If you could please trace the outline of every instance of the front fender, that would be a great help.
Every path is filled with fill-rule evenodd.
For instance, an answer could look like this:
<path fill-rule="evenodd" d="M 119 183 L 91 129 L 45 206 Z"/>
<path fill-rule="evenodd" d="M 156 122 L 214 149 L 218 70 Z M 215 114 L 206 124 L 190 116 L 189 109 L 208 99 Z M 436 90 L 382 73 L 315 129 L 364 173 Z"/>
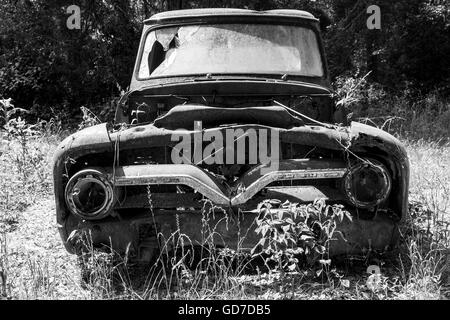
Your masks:
<path fill-rule="evenodd" d="M 383 130 L 357 122 L 352 122 L 350 128 L 352 139 L 350 151 L 358 153 L 370 153 L 380 157 L 390 166 L 390 170 L 394 173 L 394 181 L 392 192 L 396 199 L 395 203 L 396 207 L 395 209 L 400 213 L 402 218 L 407 218 L 409 214 L 408 209 L 408 198 L 410 175 L 410 165 L 406 149 L 398 139 Z"/>

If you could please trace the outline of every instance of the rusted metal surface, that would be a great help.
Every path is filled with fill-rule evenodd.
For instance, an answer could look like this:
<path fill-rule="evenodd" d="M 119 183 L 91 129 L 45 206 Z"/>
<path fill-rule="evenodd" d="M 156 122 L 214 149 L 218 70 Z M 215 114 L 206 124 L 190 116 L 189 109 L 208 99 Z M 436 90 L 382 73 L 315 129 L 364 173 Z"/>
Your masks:
<path fill-rule="evenodd" d="M 70 211 L 82 217 L 94 219 L 100 219 L 106 216 L 109 212 L 113 204 L 114 193 L 112 184 L 104 173 L 100 171 L 92 169 L 86 169 L 80 171 L 71 177 L 65 189 L 65 195 L 66 203 Z M 96 208 L 94 207 L 90 211 L 83 207 L 82 199 L 80 199 L 80 195 L 87 184 L 97 184 L 101 190 L 97 197 L 100 202 Z"/>
<path fill-rule="evenodd" d="M 151 194 L 151 202 L 149 201 L 149 197 L 146 193 L 136 195 L 126 196 L 124 200 L 116 202 L 116 209 L 144 208 L 150 208 L 152 207 L 164 209 L 167 208 L 176 208 L 182 206 L 182 207 L 199 209 L 203 206 L 202 197 L 201 195 L 194 193 L 159 193 Z"/>
<path fill-rule="evenodd" d="M 169 129 L 188 128 L 193 125 L 194 121 L 202 118 L 203 127 L 208 127 L 212 125 L 217 125 L 221 123 L 231 123 L 244 122 L 260 124 L 283 128 L 290 128 L 305 124 L 302 120 L 291 115 L 286 109 L 277 106 L 269 107 L 228 108 L 209 107 L 205 106 L 187 105 L 181 105 L 173 108 L 165 115 L 157 119 L 154 123 L 154 126 Z"/>
<path fill-rule="evenodd" d="M 147 165 L 120 167 L 115 170 L 115 175 L 110 177 L 116 186 L 144 185 L 161 184 L 169 185 L 172 184 L 178 185 L 179 184 L 186 185 L 196 190 L 217 204 L 228 204 L 230 200 L 226 195 L 226 191 L 216 179 L 194 165 L 184 164 L 168 165 Z"/>
<path fill-rule="evenodd" d="M 281 142 L 287 142 L 313 146 L 335 150 L 342 150 L 348 146 L 348 151 L 356 153 L 367 152 L 367 148 L 380 150 L 385 156 L 391 158 L 394 173 L 392 189 L 399 194 L 400 199 L 397 207 L 402 215 L 407 213 L 407 192 L 409 180 L 409 164 L 405 149 L 397 139 L 383 131 L 363 124 L 352 122 L 351 127 L 340 129 L 332 129 L 310 126 L 297 127 L 290 129 L 270 128 L 279 131 Z M 161 146 L 174 144 L 171 140 L 171 135 L 174 131 L 155 127 L 150 124 L 124 130 L 120 132 L 108 132 L 104 123 L 81 131 L 65 139 L 55 152 L 54 181 L 56 196 L 60 195 L 63 189 L 62 178 L 65 173 L 69 159 L 76 159 L 88 154 L 96 154 L 104 152 L 113 153 L 114 146 L 118 140 L 122 151 L 136 148 L 144 148 L 148 146 Z M 236 129 L 261 128 L 261 126 L 238 125 L 230 127 Z M 204 131 L 219 131 L 224 129 L 212 128 Z M 194 132 L 190 132 L 193 137 Z"/>
<path fill-rule="evenodd" d="M 276 199 L 283 203 L 288 200 L 291 203 L 310 203 L 319 198 L 332 202 L 339 202 L 345 200 L 345 197 L 341 190 L 327 186 L 310 186 L 300 185 L 298 186 L 269 187 L 264 189 L 264 192 L 259 193 L 243 204 L 238 207 L 245 212 L 254 210 L 257 208 L 258 204 L 267 199 Z"/>
<path fill-rule="evenodd" d="M 309 203 L 318 198 L 333 201 L 344 201 L 345 197 L 341 190 L 325 186 L 288 186 L 278 187 L 274 186 L 265 188 L 264 191 L 257 194 L 248 201 L 235 207 L 245 212 L 254 210 L 261 202 L 267 199 L 277 199 L 283 202 L 288 201 L 292 203 Z M 179 207 L 201 209 L 204 205 L 204 198 L 200 193 L 150 193 L 151 203 L 149 200 L 149 195 L 144 193 L 136 195 L 126 195 L 123 200 L 116 202 L 115 209 L 146 208 L 150 208 L 171 209 Z M 228 209 L 228 203 L 223 209 Z"/>
<path fill-rule="evenodd" d="M 254 19 L 260 17 L 268 16 L 281 17 L 279 16 L 291 17 L 299 19 L 306 19 L 316 21 L 318 21 L 313 15 L 308 12 L 300 10 L 289 10 L 283 9 L 260 11 L 230 8 L 224 9 L 207 8 L 203 9 L 171 10 L 173 11 L 162 12 L 154 15 L 143 22 L 147 24 L 159 24 L 167 21 L 172 22 L 175 20 L 182 20 L 190 18 L 197 19 L 202 17 L 209 18 L 217 16 L 229 16 L 233 17 L 242 16 L 248 16 Z"/>
<path fill-rule="evenodd" d="M 138 56 L 142 54 L 145 36 L 150 30 L 170 24 L 174 26 L 199 23 L 255 23 L 282 23 L 309 28 L 317 35 L 324 73 L 323 77 L 271 74 L 225 74 L 189 75 L 150 78 L 142 80 L 137 77 L 138 60 L 128 92 L 118 105 L 115 123 L 93 126 L 82 130 L 66 138 L 55 151 L 53 175 L 56 205 L 56 217 L 61 236 L 68 251 L 75 252 L 75 244 L 67 241 L 71 232 L 85 230 L 91 231 L 95 245 L 112 243 L 120 252 L 130 244 L 138 257 L 147 261 L 158 244 L 154 235 L 159 231 L 167 237 L 179 228 L 197 243 L 202 242 L 202 212 L 207 200 L 218 207 L 210 221 L 219 236 L 215 243 L 236 248 L 239 242 L 238 234 L 247 234 L 243 246 L 250 249 L 255 243 L 254 220 L 259 202 L 268 199 L 276 199 L 298 203 L 310 202 L 317 198 L 325 198 L 330 202 L 346 204 L 355 217 L 353 223 L 346 222 L 338 226 L 346 240 L 338 238 L 332 242 L 331 254 L 354 253 L 372 249 L 383 250 L 395 242 L 396 223 L 408 215 L 409 164 L 405 148 L 397 139 L 382 130 L 355 122 L 349 124 L 340 120 L 348 118 L 333 104 L 327 66 L 317 20 L 309 14 L 298 11 L 276 11 L 260 12 L 233 9 L 172 12 L 154 16 L 145 24 Z M 267 172 L 267 165 L 259 163 L 242 166 L 242 172 L 224 164 L 226 183 L 214 168 L 189 164 L 172 164 L 166 153 L 176 144 L 171 138 L 181 130 L 194 141 L 195 133 L 192 121 L 204 121 L 202 132 L 211 136 L 224 135 L 225 130 L 269 130 L 279 136 L 280 154 L 296 155 L 289 158 L 281 158 L 278 169 Z M 98 220 L 84 220 L 75 211 L 65 192 L 70 180 L 88 167 L 105 173 L 114 193 L 114 200 L 107 213 Z M 353 165 L 349 159 L 371 159 L 382 164 L 385 169 L 379 176 L 386 175 L 383 198 L 363 208 L 350 199 L 344 182 Z M 310 99 L 312 112 L 309 118 L 292 107 L 306 97 Z M 147 105 L 151 116 L 146 124 L 130 117 L 137 114 L 141 105 Z M 287 152 L 289 148 L 297 148 L 295 152 Z M 381 213 L 392 212 L 395 217 Z"/>
<path fill-rule="evenodd" d="M 191 240 L 185 244 L 197 246 L 205 245 L 208 241 L 213 240 L 214 244 L 220 247 L 225 247 L 235 250 L 251 250 L 260 240 L 254 231 L 256 227 L 255 220 L 257 213 L 249 213 L 237 215 L 232 213 L 216 212 L 207 216 L 200 213 L 175 211 L 171 212 L 156 212 L 152 215 L 143 215 L 138 218 L 130 219 L 125 219 L 119 222 L 102 221 L 96 222 L 85 221 L 77 224 L 78 230 L 90 232 L 93 243 L 111 246 L 119 252 L 123 252 L 128 245 L 132 245 L 130 255 L 137 255 L 141 244 L 154 249 L 158 249 L 158 241 L 163 241 L 172 237 L 176 234 L 182 234 Z M 338 224 L 330 245 L 330 255 L 351 254 L 358 254 L 371 251 L 385 251 L 394 243 L 397 231 L 396 223 L 384 215 L 380 215 L 372 220 L 355 219 L 351 222 L 344 219 L 342 223 Z M 139 228 L 147 228 L 148 232 L 147 236 L 143 235 Z M 160 232 L 160 238 L 155 237 Z M 76 220 L 71 223 L 78 223 Z"/>
<path fill-rule="evenodd" d="M 388 160 L 392 174 L 392 193 L 391 208 L 400 216 L 405 217 L 407 213 L 407 193 L 409 181 L 409 164 L 405 150 L 398 140 L 384 132 L 375 128 L 353 122 L 351 126 L 344 129 L 332 129 L 309 126 L 295 127 L 291 129 L 271 128 L 275 130 L 280 130 L 280 140 L 284 142 L 293 142 L 335 150 L 341 150 L 347 145 L 350 151 L 359 154 L 373 149 L 380 150 L 380 154 Z M 139 131 L 132 128 L 121 131 L 120 134 L 112 132 L 108 133 L 105 124 L 85 129 L 68 138 L 59 146 L 55 156 L 54 179 L 56 205 L 57 209 L 57 220 L 60 226 L 60 232 L 64 241 L 72 231 L 72 227 L 68 228 L 65 222 L 70 215 L 64 199 L 64 181 L 69 159 L 76 159 L 88 154 L 107 152 L 113 153 L 115 143 L 119 140 L 122 149 L 144 148 L 146 146 L 170 145 L 170 138 L 171 130 L 156 128 L 151 125 L 141 126 Z M 230 199 L 223 196 L 222 188 L 217 187 L 211 198 L 218 197 L 217 203 L 228 204 Z M 209 177 L 204 193 L 211 193 L 210 186 L 214 186 L 213 180 Z M 261 186 L 251 189 L 245 193 L 248 195 L 260 190 Z M 233 204 L 244 203 L 249 197 L 240 200 L 238 196 Z M 218 127 L 205 130 L 220 130 Z M 246 128 L 255 126 L 241 126 L 236 127 Z M 66 249 L 73 251 L 68 244 Z M 343 174 L 338 170 L 338 175 Z"/>
<path fill-rule="evenodd" d="M 116 168 L 114 175 L 110 174 L 111 181 L 117 186 L 164 184 L 187 185 L 205 196 L 215 204 L 222 205 L 229 205 L 233 206 L 245 203 L 266 186 L 275 181 L 313 179 L 320 179 L 339 178 L 343 177 L 347 170 L 344 163 L 334 163 L 330 161 L 316 161 L 302 159 L 304 160 L 289 160 L 280 162 L 279 170 L 273 171 L 264 174 L 260 171 L 268 165 L 260 165 L 242 177 L 227 189 L 222 186 L 218 180 L 201 169 L 193 165 L 187 164 L 149 165 L 129 166 Z M 240 190 L 236 196 L 231 193 L 239 187 Z"/>
<path fill-rule="evenodd" d="M 388 172 L 384 165 L 379 162 L 372 159 L 366 161 L 368 162 L 362 162 L 351 167 L 344 180 L 344 187 L 350 201 L 356 206 L 360 208 L 374 207 L 386 200 L 391 190 L 391 186 L 392 182 Z M 378 186 L 372 185 L 372 192 L 376 192 L 377 196 L 375 201 L 366 201 L 358 199 L 357 193 L 359 188 L 354 186 L 355 183 L 362 187 L 355 179 L 360 180 L 364 180 L 365 185 L 370 183 L 370 175 L 375 176 L 375 180 L 379 182 Z M 362 172 L 364 178 L 357 176 L 358 172 Z"/>
<path fill-rule="evenodd" d="M 340 162 L 311 160 L 305 159 L 280 161 L 279 170 L 263 174 L 262 169 L 267 167 L 267 165 L 261 165 L 256 167 L 239 179 L 237 183 L 244 191 L 238 194 L 231 199 L 231 204 L 234 205 L 243 204 L 249 200 L 261 190 L 272 182 L 277 181 L 311 179 L 321 179 L 340 178 L 344 176 L 347 170 L 344 163 Z"/>

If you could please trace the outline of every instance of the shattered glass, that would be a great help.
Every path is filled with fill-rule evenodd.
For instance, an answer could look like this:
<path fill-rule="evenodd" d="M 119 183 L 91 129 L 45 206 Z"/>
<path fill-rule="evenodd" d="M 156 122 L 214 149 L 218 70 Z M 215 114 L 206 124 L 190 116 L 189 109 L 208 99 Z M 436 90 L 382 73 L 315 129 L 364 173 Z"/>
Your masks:
<path fill-rule="evenodd" d="M 169 76 L 195 74 L 246 74 L 250 73 L 269 74 L 288 74 L 310 76 L 323 76 L 323 71 L 321 57 L 315 33 L 310 29 L 295 26 L 279 25 L 245 24 L 219 24 L 215 25 L 203 25 L 162 28 L 149 33 L 146 40 L 139 70 L 139 78 L 146 78 L 156 76 Z"/>

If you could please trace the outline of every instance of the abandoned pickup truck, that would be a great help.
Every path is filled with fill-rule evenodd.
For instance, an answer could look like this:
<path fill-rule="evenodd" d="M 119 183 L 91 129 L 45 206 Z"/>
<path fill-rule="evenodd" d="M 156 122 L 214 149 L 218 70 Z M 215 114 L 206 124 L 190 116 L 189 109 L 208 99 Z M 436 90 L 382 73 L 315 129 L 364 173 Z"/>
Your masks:
<path fill-rule="evenodd" d="M 126 252 L 138 261 L 151 261 L 161 241 L 177 231 L 189 237 L 192 244 L 202 244 L 202 229 L 206 220 L 215 231 L 214 241 L 220 247 L 251 249 L 259 240 L 254 229 L 259 203 L 269 199 L 306 205 L 318 198 L 325 198 L 328 204 L 343 204 L 353 218 L 339 224 L 340 234 L 330 247 L 331 255 L 388 249 L 396 242 L 398 223 L 407 216 L 409 173 L 409 162 L 404 148 L 397 139 L 382 130 L 356 122 L 349 122 L 345 110 L 337 105 L 330 87 L 329 76 L 318 20 L 308 12 L 293 10 L 256 11 L 236 9 L 195 9 L 159 13 L 146 20 L 129 90 L 118 103 L 114 122 L 97 125 L 79 131 L 65 139 L 57 148 L 54 159 L 54 186 L 58 227 L 67 250 L 73 253 L 79 252 L 71 235 L 83 231 L 89 232 L 94 247 L 111 246 L 118 252 Z"/>

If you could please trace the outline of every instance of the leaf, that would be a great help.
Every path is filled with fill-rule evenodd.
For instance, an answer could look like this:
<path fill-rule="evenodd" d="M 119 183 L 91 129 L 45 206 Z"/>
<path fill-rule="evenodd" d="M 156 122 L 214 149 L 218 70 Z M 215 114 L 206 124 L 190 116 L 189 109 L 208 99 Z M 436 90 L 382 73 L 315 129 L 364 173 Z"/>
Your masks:
<path fill-rule="evenodd" d="M 289 271 L 294 271 L 296 267 L 296 264 L 290 264 L 288 267 Z"/>
<path fill-rule="evenodd" d="M 281 207 L 286 208 L 290 206 L 290 203 L 287 199 L 281 206 Z"/>
<path fill-rule="evenodd" d="M 286 226 L 282 226 L 281 229 L 284 231 L 282 232 L 288 233 L 291 227 L 288 225 L 284 225 Z"/>
<path fill-rule="evenodd" d="M 319 262 L 320 264 L 325 265 L 330 265 L 331 263 L 331 259 L 320 259 Z"/>
<path fill-rule="evenodd" d="M 267 238 L 261 238 L 258 243 L 257 245 L 264 247 L 264 246 L 266 242 Z"/>
<path fill-rule="evenodd" d="M 322 255 L 323 254 L 325 253 L 326 249 L 324 246 L 320 245 L 316 245 L 314 248 L 317 253 Z"/>
<path fill-rule="evenodd" d="M 264 225 L 260 227 L 260 231 L 263 237 L 266 237 L 267 232 L 269 229 L 269 225 L 265 224 Z"/>
<path fill-rule="evenodd" d="M 351 214 L 347 211 L 345 210 L 343 211 L 345 215 L 349 220 L 351 222 L 352 222 L 352 218 Z"/>
<path fill-rule="evenodd" d="M 350 287 L 350 281 L 346 279 L 341 279 L 340 282 L 343 287 L 348 288 Z"/>
<path fill-rule="evenodd" d="M 313 237 L 309 235 L 303 234 L 300 236 L 300 240 L 303 241 L 307 242 L 306 241 L 314 240 L 314 237 Z"/>
<path fill-rule="evenodd" d="M 278 234 L 277 242 L 278 240 L 278 242 L 283 244 L 287 244 L 287 242 L 284 234 Z"/>
<path fill-rule="evenodd" d="M 278 213 L 278 219 L 281 220 L 283 219 L 284 213 L 281 209 Z"/>
<path fill-rule="evenodd" d="M 291 218 L 287 218 L 286 220 L 285 218 L 285 222 L 291 225 L 294 225 L 295 224 L 293 220 Z"/>

